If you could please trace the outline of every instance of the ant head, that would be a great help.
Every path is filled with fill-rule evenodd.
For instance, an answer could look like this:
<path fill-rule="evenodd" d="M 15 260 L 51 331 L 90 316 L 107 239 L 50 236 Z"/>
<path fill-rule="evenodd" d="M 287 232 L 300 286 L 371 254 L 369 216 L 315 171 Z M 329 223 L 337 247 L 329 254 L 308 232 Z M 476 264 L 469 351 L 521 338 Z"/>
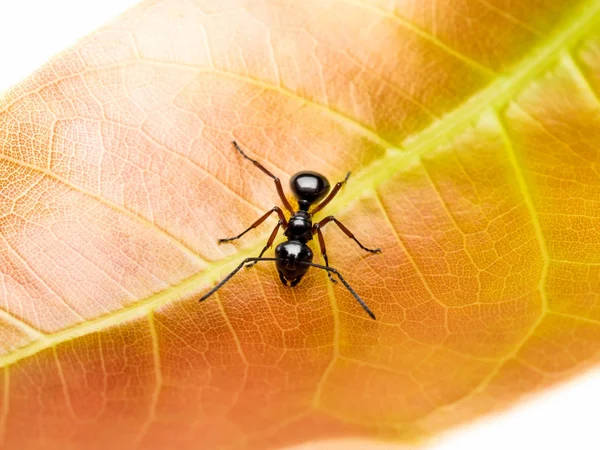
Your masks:
<path fill-rule="evenodd" d="M 309 265 L 301 264 L 304 262 L 308 263 L 312 262 L 313 254 L 310 248 L 300 241 L 287 241 L 279 244 L 275 250 L 275 255 L 277 259 L 276 265 L 279 272 L 288 280 L 293 280 L 304 275 L 310 267 Z"/>
<path fill-rule="evenodd" d="M 290 187 L 296 199 L 300 202 L 310 204 L 317 202 L 324 198 L 329 193 L 330 185 L 327 179 L 322 175 L 318 173 L 310 171 L 304 171 L 294 174 L 290 180 Z"/>

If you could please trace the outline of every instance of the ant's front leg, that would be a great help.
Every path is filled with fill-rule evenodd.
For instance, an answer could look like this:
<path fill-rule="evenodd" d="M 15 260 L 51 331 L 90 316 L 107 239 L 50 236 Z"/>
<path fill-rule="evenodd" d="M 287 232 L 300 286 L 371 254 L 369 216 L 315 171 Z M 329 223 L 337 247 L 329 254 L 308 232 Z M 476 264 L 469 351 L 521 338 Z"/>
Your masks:
<path fill-rule="evenodd" d="M 313 226 L 313 228 L 317 227 L 321 228 L 331 221 L 335 222 L 335 223 L 347 236 L 355 241 L 359 245 L 361 249 L 371 253 L 382 253 L 380 248 L 371 249 L 364 246 L 354 235 L 351 231 L 347 228 L 338 220 L 333 216 L 328 216 Z"/>
<path fill-rule="evenodd" d="M 267 243 L 260 253 L 258 257 L 260 259 L 266 250 L 271 247 L 279 230 L 281 226 L 287 227 L 287 221 L 286 223 L 284 218 L 283 220 L 280 219 L 275 227 L 272 232 L 267 242 Z M 254 261 L 247 264 L 245 268 L 249 268 L 253 266 L 258 261 Z"/>
<path fill-rule="evenodd" d="M 236 240 L 240 238 L 249 231 L 263 223 L 273 212 L 277 213 L 279 217 L 279 221 L 283 224 L 284 228 L 287 227 L 287 222 L 284 215 L 282 211 L 279 207 L 275 206 L 269 211 L 268 211 L 256 221 L 248 228 L 238 235 L 230 238 L 225 238 L 217 240 L 219 244 Z"/>
<path fill-rule="evenodd" d="M 320 223 L 313 224 L 313 235 L 316 233 L 318 237 L 321 253 L 325 262 L 325 267 L 329 267 L 328 259 L 326 251 L 326 247 L 324 239 L 322 233 L 320 229 L 321 227 Z M 330 271 L 327 271 L 328 277 L 334 283 L 338 283 L 332 276 Z"/>

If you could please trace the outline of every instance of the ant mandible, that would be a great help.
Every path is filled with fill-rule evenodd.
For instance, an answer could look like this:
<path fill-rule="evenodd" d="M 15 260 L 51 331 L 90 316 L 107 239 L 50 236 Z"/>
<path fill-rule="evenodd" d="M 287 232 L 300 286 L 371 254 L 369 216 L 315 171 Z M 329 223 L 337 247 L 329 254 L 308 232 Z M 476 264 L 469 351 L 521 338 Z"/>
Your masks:
<path fill-rule="evenodd" d="M 281 282 L 286 286 L 294 287 L 298 284 L 310 267 L 326 270 L 331 281 L 337 283 L 332 274 L 336 275 L 372 319 L 376 319 L 375 315 L 336 269 L 329 266 L 325 243 L 321 230 L 328 222 L 334 222 L 348 237 L 352 239 L 364 250 L 371 253 L 381 253 L 381 248 L 371 249 L 361 244 L 350 230 L 333 216 L 329 216 L 314 224 L 311 217 L 326 206 L 337 194 L 350 177 L 350 171 L 342 182 L 337 182 L 331 191 L 329 182 L 323 175 L 310 171 L 300 171 L 290 178 L 290 187 L 299 207 L 297 211 L 293 209 L 284 194 L 280 180 L 257 161 L 247 156 L 234 140 L 232 145 L 244 158 L 250 161 L 264 173 L 273 179 L 279 196 L 284 206 L 291 214 L 288 222 L 283 212 L 277 205 L 272 208 L 239 235 L 229 238 L 219 239 L 219 244 L 236 240 L 261 224 L 274 212 L 278 214 L 279 220 L 272 232 L 265 246 L 257 258 L 246 258 L 225 278 L 198 300 L 204 301 L 231 279 L 243 267 L 248 268 L 260 261 L 275 261 Z M 313 253 L 306 243 L 311 240 L 317 234 L 321 253 L 326 265 L 312 263 Z M 272 246 L 280 227 L 285 230 L 284 234 L 288 240 L 276 246 L 274 258 L 262 258 L 263 253 Z M 310 211 L 311 205 L 320 202 Z"/>

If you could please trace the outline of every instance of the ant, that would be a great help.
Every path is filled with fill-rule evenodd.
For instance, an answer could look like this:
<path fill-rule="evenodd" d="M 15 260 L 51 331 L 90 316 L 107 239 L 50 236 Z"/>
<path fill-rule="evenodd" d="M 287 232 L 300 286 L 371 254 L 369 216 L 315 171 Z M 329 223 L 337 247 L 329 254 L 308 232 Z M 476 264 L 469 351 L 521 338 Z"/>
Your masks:
<path fill-rule="evenodd" d="M 281 282 L 286 286 L 294 287 L 298 284 L 310 267 L 326 270 L 331 281 L 337 283 L 332 274 L 336 275 L 372 319 L 376 319 L 375 315 L 336 269 L 329 266 L 325 243 L 321 230 L 328 222 L 334 222 L 348 237 L 352 239 L 364 250 L 371 253 L 381 253 L 381 248 L 371 249 L 361 244 L 345 226 L 333 216 L 329 216 L 314 224 L 311 217 L 326 206 L 336 195 L 347 181 L 350 175 L 350 171 L 342 182 L 338 182 L 330 192 L 330 183 L 323 175 L 310 171 L 300 171 L 290 178 L 290 188 L 298 203 L 298 210 L 294 210 L 284 194 L 280 180 L 257 161 L 247 156 L 234 140 L 232 145 L 244 158 L 250 161 L 264 173 L 273 179 L 279 196 L 284 206 L 291 214 L 289 222 L 279 206 L 274 206 L 239 235 L 218 240 L 219 244 L 236 240 L 261 224 L 273 213 L 277 213 L 279 220 L 258 257 L 245 259 L 226 277 L 208 292 L 201 297 L 199 301 L 204 301 L 231 279 L 243 267 L 249 268 L 260 261 L 275 261 Z M 312 239 L 317 234 L 321 252 L 326 265 L 312 263 L 313 253 L 306 243 Z M 280 227 L 285 230 L 284 234 L 288 240 L 277 245 L 274 258 L 262 258 L 263 253 L 272 246 Z M 311 205 L 318 203 L 310 212 Z"/>

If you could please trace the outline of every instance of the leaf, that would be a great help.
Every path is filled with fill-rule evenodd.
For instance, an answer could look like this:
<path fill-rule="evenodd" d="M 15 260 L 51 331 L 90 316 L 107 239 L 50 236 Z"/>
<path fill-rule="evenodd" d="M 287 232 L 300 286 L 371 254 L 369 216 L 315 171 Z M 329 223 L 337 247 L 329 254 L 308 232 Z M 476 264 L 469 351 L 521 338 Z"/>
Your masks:
<path fill-rule="evenodd" d="M 61 55 L 5 95 L 0 105 L 0 268 L 0 445 L 9 448 L 265 448 L 335 437 L 383 438 L 408 444 L 515 402 L 521 397 L 582 372 L 597 362 L 600 339 L 600 122 L 600 1 L 490 2 L 475 0 L 436 3 L 359 1 L 283 2 L 195 2 L 147 1 Z M 271 263 L 243 271 L 206 303 L 195 301 L 245 257 L 258 254 L 276 221 L 271 219 L 236 244 L 217 245 L 217 238 L 235 235 L 279 201 L 272 182 L 230 148 L 232 138 L 284 180 L 300 169 L 316 169 L 334 182 L 353 171 L 347 187 L 323 213 L 334 214 L 368 246 L 381 246 L 382 255 L 366 254 L 330 224 L 325 230 L 330 259 L 379 317 L 373 322 L 343 287 L 329 283 L 325 274 L 313 269 L 294 290 L 281 285 Z"/>

